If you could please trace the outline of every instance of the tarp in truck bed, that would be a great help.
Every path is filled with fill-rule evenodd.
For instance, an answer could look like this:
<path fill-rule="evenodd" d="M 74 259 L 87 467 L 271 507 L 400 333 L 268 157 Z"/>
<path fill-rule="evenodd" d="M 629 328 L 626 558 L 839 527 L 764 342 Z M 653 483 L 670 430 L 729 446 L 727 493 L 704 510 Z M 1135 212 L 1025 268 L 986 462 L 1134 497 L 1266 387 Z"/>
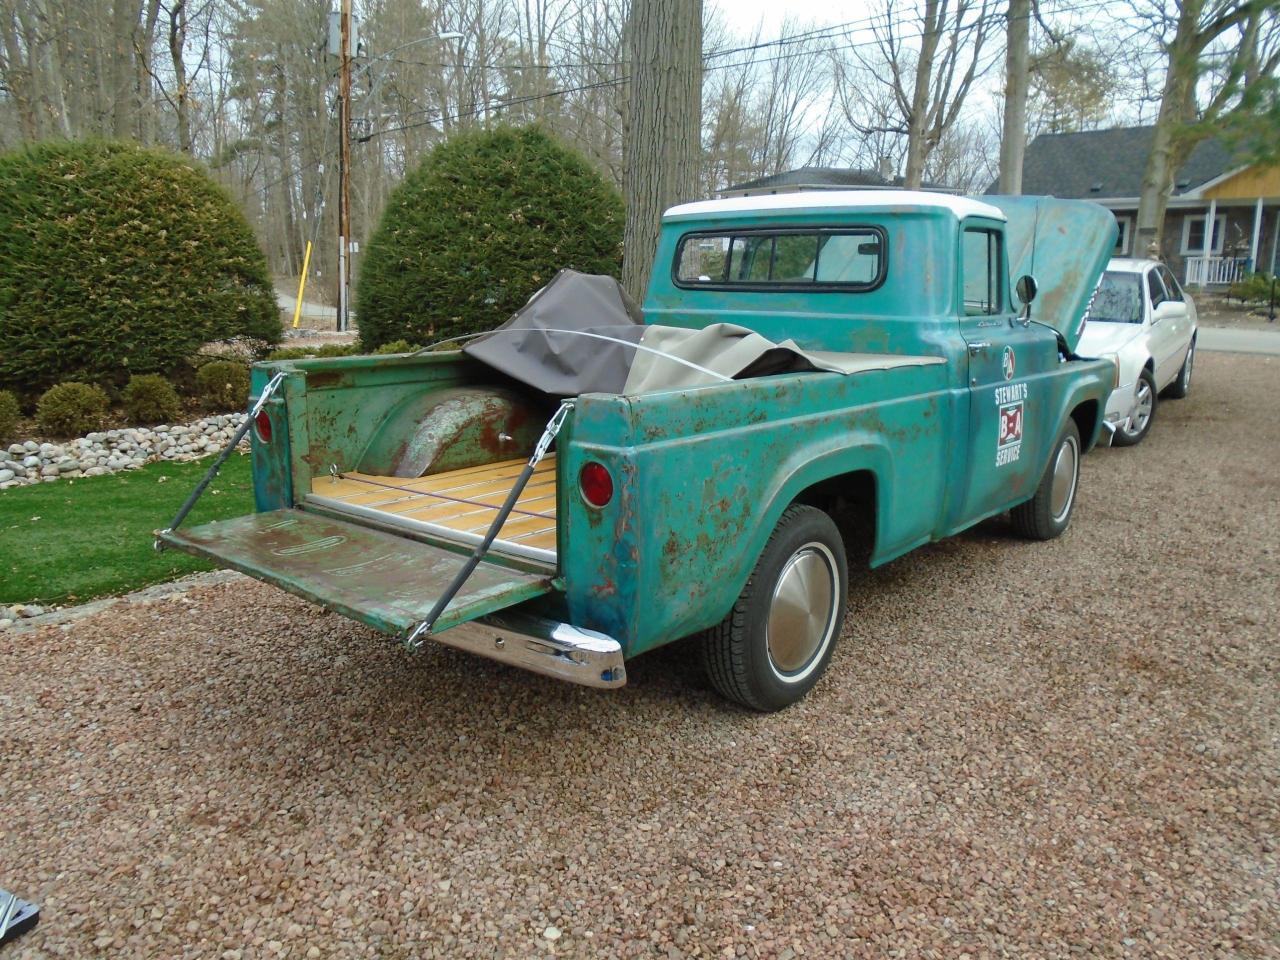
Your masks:
<path fill-rule="evenodd" d="M 463 348 L 465 353 L 529 386 L 553 396 L 570 397 L 586 393 L 635 395 L 788 372 L 827 371 L 847 374 L 876 369 L 944 362 L 939 358 L 804 351 L 790 339 L 778 344 L 742 326 L 720 322 L 697 330 L 644 324 L 640 311 L 613 278 L 562 270 L 503 326 Z"/>

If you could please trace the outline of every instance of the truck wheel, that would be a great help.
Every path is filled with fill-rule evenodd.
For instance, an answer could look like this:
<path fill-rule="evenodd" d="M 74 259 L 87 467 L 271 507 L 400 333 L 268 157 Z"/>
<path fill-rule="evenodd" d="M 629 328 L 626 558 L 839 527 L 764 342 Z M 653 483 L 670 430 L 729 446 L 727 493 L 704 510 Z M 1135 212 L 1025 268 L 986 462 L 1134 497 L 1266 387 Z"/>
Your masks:
<path fill-rule="evenodd" d="M 1141 442 L 1148 433 L 1155 416 L 1157 403 L 1157 392 L 1154 378 L 1151 372 L 1144 368 L 1140 374 L 1135 389 L 1133 412 L 1127 425 L 1116 430 L 1114 441 L 1116 446 L 1134 446 Z"/>
<path fill-rule="evenodd" d="M 1073 419 L 1068 418 L 1059 434 L 1052 456 L 1034 496 L 1029 500 L 1013 508 L 1012 517 L 1015 528 L 1026 538 L 1038 540 L 1048 540 L 1058 537 L 1067 529 L 1075 503 L 1078 484 L 1081 445 L 1078 430 Z"/>
<path fill-rule="evenodd" d="M 733 609 L 720 624 L 706 632 L 702 639 L 703 662 L 712 684 L 720 694 L 746 707 L 763 712 L 777 711 L 802 699 L 825 672 L 844 621 L 848 583 L 847 563 L 842 539 L 836 525 L 826 513 L 809 505 L 793 505 L 784 512 Z"/>
<path fill-rule="evenodd" d="M 1183 399 L 1189 394 L 1193 369 L 1195 348 L 1196 346 L 1194 338 L 1190 344 L 1183 364 L 1176 379 L 1165 391 L 1167 397 L 1174 399 Z"/>

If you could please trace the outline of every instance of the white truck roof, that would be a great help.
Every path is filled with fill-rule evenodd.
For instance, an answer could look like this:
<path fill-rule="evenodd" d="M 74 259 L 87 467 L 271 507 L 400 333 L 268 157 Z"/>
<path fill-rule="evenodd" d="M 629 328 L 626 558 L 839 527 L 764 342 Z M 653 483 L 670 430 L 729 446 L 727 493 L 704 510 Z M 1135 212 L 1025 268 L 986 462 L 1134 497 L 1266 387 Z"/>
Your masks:
<path fill-rule="evenodd" d="M 892 190 L 815 190 L 698 201 L 672 207 L 665 212 L 664 220 L 709 217 L 747 213 L 793 212 L 838 209 L 884 210 L 915 207 L 950 210 L 959 220 L 974 215 L 1004 222 L 1005 214 L 995 206 L 971 198 L 924 191 Z"/>

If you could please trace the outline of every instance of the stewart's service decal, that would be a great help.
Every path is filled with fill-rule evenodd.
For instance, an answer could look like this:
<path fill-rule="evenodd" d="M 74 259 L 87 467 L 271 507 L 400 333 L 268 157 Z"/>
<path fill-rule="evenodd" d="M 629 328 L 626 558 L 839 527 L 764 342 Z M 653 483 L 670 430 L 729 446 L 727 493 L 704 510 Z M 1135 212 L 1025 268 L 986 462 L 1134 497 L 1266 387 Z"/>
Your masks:
<path fill-rule="evenodd" d="M 1012 347 L 1006 345 L 1003 352 L 1002 359 L 1002 370 L 1005 380 L 1012 380 L 1015 374 L 1016 364 L 1016 359 L 1014 351 Z"/>
<path fill-rule="evenodd" d="M 1028 390 L 1026 382 L 1012 385 L 996 387 L 995 392 L 995 401 L 998 408 L 995 466 L 1000 466 L 1015 462 L 1019 459 L 1023 435 L 1025 406 Z"/>

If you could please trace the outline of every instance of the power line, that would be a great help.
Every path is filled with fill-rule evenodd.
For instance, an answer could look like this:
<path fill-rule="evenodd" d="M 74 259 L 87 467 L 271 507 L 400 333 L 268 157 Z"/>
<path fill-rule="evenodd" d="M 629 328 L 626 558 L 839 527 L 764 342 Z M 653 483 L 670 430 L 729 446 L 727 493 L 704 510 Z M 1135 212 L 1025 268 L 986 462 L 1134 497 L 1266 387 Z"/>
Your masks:
<path fill-rule="evenodd" d="M 480 116 L 491 109 L 495 111 L 536 101 L 620 85 L 629 81 L 630 77 L 625 75 L 619 77 L 498 102 L 450 115 L 439 115 L 414 123 L 407 123 L 377 131 L 359 139 L 362 144 L 383 135 L 448 122 Z M 704 72 L 755 66 L 797 58 L 818 56 L 853 49 L 878 45 L 881 41 L 875 39 L 852 42 L 816 50 L 795 51 L 766 58 L 752 58 L 731 63 L 705 66 Z M 962 26 L 958 30 L 967 32 L 996 21 L 1008 21 L 1006 14 L 988 14 Z M 1111 0 L 1096 1 L 1058 9 L 1057 13 L 1068 13 L 1099 9 L 1111 5 Z M 741 48 L 737 52 L 753 50 L 795 41 L 807 35 L 799 34 Z M 899 39 L 920 39 L 924 33 L 901 34 Z M 430 111 L 420 110 L 404 114 L 402 119 L 423 115 Z M 849 23 L 870 23 L 874 18 Z M 811 35 L 836 28 L 825 28 L 824 31 L 810 31 Z"/>

